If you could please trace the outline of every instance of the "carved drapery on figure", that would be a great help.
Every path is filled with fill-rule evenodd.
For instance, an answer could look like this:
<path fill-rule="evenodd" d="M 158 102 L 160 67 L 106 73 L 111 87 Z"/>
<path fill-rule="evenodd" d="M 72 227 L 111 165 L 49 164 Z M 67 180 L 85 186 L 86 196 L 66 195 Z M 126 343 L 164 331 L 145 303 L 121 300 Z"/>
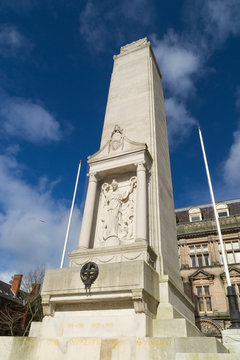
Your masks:
<path fill-rule="evenodd" d="M 134 215 L 135 207 L 134 209 L 135 199 L 135 191 L 137 184 L 137 180 L 135 176 L 130 178 L 128 187 L 123 190 L 120 188 L 118 183 L 115 179 L 110 184 L 104 183 L 101 190 L 102 194 L 101 224 L 101 230 L 99 234 L 100 239 L 98 240 L 106 242 L 109 239 L 129 240 L 133 239 L 134 233 Z"/>

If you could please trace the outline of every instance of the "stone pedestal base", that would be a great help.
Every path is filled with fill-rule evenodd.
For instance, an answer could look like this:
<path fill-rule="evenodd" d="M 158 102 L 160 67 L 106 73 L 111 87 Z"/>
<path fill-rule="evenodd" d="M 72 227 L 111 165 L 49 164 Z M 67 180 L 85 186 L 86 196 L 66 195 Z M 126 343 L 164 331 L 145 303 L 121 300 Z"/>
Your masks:
<path fill-rule="evenodd" d="M 157 319 L 164 319 L 183 318 L 187 318 L 190 322 L 195 323 L 194 309 L 194 305 L 186 294 L 178 288 L 174 282 L 170 279 L 168 275 L 159 275 L 159 303 L 157 311 Z"/>
<path fill-rule="evenodd" d="M 159 276 L 155 270 L 143 260 L 121 262 L 98 263 L 99 275 L 91 287 L 90 293 L 86 293 L 85 286 L 81 280 L 80 275 L 81 267 L 75 266 L 63 269 L 46 270 L 42 293 L 42 303 L 45 316 L 40 327 L 31 329 L 36 336 L 45 337 L 93 337 L 148 336 L 177 336 L 179 330 L 183 336 L 201 336 L 199 331 L 194 324 L 194 307 L 188 297 L 178 289 L 168 276 Z M 94 257 L 89 259 L 85 256 L 88 251 L 84 252 L 85 260 L 96 261 L 106 256 L 106 252 L 96 254 L 94 249 Z M 145 244 L 140 244 L 137 249 L 142 248 L 142 256 L 147 256 L 149 250 Z M 75 253 L 76 257 L 83 260 L 83 253 Z"/>
<path fill-rule="evenodd" d="M 42 292 L 42 297 L 45 317 L 41 323 L 33 323 L 28 338 L 0 337 L 0 360 L 77 360 L 81 359 L 96 360 L 151 360 L 155 359 L 168 360 L 237 360 L 237 354 L 227 354 L 227 350 L 216 338 L 204 338 L 192 321 L 193 305 L 167 276 L 159 276 L 156 271 L 143 260 L 115 263 L 99 264 L 99 275 L 91 287 L 90 294 L 85 292 L 85 287 L 80 278 L 80 267 L 74 267 L 63 269 L 47 270 L 44 281 Z"/>
<path fill-rule="evenodd" d="M 164 360 L 237 360 L 240 358 L 235 354 L 228 354 L 226 348 L 218 341 L 214 338 L 190 338 L 175 338 L 167 337 L 163 338 L 151 337 L 125 337 L 113 338 L 85 337 L 76 337 L 36 338 L 30 337 L 26 338 L 12 337 L 0 337 L 0 345 L 1 349 L 0 356 L 0 360 L 49 360 L 77 360 L 81 359 L 96 360 L 151 360 L 155 359 Z"/>
<path fill-rule="evenodd" d="M 39 336 L 73 336 L 100 336 L 109 337 L 132 336 L 152 336 L 152 322 L 156 317 L 159 298 L 158 273 L 144 261 L 139 261 L 131 261 L 123 263 L 115 263 L 99 264 L 99 275 L 91 287 L 90 293 L 86 293 L 85 287 L 80 278 L 80 273 L 81 267 L 74 267 L 63 269 L 47 270 L 45 277 L 42 292 L 42 302 L 45 316 L 40 329 Z"/>
<path fill-rule="evenodd" d="M 144 334 L 152 335 L 152 319 L 144 313 L 135 313 L 135 309 L 117 309 L 119 310 L 85 311 L 57 311 L 54 316 L 45 316 L 40 327 L 36 328 L 36 322 L 30 332 L 30 336 L 49 337 L 101 337 L 108 338 L 126 336 L 132 337 L 133 336 L 144 336 Z"/>

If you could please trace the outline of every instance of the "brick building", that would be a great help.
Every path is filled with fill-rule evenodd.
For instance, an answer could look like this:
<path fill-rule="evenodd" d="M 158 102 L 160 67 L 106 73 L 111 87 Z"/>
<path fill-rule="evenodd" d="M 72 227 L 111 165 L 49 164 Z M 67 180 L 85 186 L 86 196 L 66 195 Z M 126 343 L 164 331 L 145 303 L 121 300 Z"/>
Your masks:
<path fill-rule="evenodd" d="M 42 313 L 41 298 L 39 294 L 40 284 L 32 284 L 31 289 L 29 293 L 23 291 L 19 288 L 21 287 L 22 275 L 14 275 L 11 285 L 0 280 L 0 336 L 6 336 L 10 335 L 18 336 L 27 335 L 29 331 L 31 321 L 40 321 L 42 318 Z"/>
<path fill-rule="evenodd" d="M 221 253 L 212 204 L 204 204 L 175 210 L 177 227 L 178 243 L 180 267 L 181 275 L 183 279 L 185 291 L 195 304 L 196 322 L 203 332 L 209 335 L 221 336 L 221 329 L 226 329 L 229 325 L 229 320 L 228 305 L 226 295 L 226 279 L 223 266 Z M 219 216 L 225 249 L 230 272 L 231 282 L 235 287 L 240 306 L 240 199 L 235 199 L 217 203 L 217 211 Z"/>

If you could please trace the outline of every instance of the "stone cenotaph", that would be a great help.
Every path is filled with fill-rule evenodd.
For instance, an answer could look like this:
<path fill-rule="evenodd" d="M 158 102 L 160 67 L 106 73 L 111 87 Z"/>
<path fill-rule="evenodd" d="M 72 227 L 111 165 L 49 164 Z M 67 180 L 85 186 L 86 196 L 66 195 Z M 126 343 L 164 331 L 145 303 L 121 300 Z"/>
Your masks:
<path fill-rule="evenodd" d="M 194 305 L 184 293 L 179 268 L 175 219 L 163 91 L 161 83 L 161 75 L 149 41 L 145 38 L 122 47 L 119 55 L 114 56 L 114 64 L 110 85 L 100 148 L 97 152 L 88 158 L 89 170 L 89 181 L 83 216 L 78 248 L 70 254 L 70 264 L 68 268 L 47 270 L 42 289 L 42 302 L 45 316 L 41 323 L 33 323 L 28 339 L 1 340 L 3 349 L 5 345 L 4 360 L 16 359 L 37 360 L 73 360 L 77 359 L 100 360 L 148 360 L 152 359 L 171 360 L 237 359 L 237 355 L 227 354 L 227 350 L 216 338 L 204 338 L 194 323 Z M 93 276 L 91 283 L 86 282 Z"/>
<path fill-rule="evenodd" d="M 149 42 L 146 38 L 122 47 L 119 55 L 114 56 L 114 66 L 112 74 L 101 141 L 100 150 L 88 158 L 89 170 L 89 182 L 82 222 L 78 248 L 70 254 L 70 265 L 68 269 L 47 271 L 43 287 L 42 295 L 45 314 L 51 317 L 44 319 L 44 333 L 50 331 L 49 335 L 55 335 L 52 329 L 56 328 L 64 334 L 83 336 L 152 336 L 158 327 L 156 319 L 173 319 L 180 316 L 194 322 L 193 305 L 184 293 L 179 271 L 173 198 L 163 92 L 161 84 L 161 75 Z M 88 262 L 94 262 L 99 267 L 99 274 L 87 295 L 79 275 L 81 267 Z M 73 328 L 69 328 L 69 312 L 71 313 Z M 82 328 L 75 328 L 78 323 L 84 324 Z"/>

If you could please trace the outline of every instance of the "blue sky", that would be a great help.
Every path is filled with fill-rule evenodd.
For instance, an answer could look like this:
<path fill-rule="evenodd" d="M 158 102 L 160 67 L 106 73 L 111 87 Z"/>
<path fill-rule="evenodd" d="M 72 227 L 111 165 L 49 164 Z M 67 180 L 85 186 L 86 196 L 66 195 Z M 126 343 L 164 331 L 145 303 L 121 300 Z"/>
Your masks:
<path fill-rule="evenodd" d="M 239 198 L 240 172 L 240 23 L 240 0 L 187 0 L 183 1 L 131 0 L 110 1 L 102 0 L 8 0 L 0 3 L 0 226 L 0 279 L 8 280 L 13 273 L 25 272 L 29 269 L 42 264 L 51 267 L 59 266 L 79 159 L 83 161 L 68 248 L 68 252 L 76 248 L 80 229 L 81 213 L 87 186 L 87 156 L 98 150 L 99 146 L 113 61 L 112 56 L 118 53 L 121 46 L 146 36 L 150 39 L 162 74 L 168 126 L 175 206 L 180 207 L 210 202 L 206 178 L 196 124 L 201 124 L 216 200 Z"/>

